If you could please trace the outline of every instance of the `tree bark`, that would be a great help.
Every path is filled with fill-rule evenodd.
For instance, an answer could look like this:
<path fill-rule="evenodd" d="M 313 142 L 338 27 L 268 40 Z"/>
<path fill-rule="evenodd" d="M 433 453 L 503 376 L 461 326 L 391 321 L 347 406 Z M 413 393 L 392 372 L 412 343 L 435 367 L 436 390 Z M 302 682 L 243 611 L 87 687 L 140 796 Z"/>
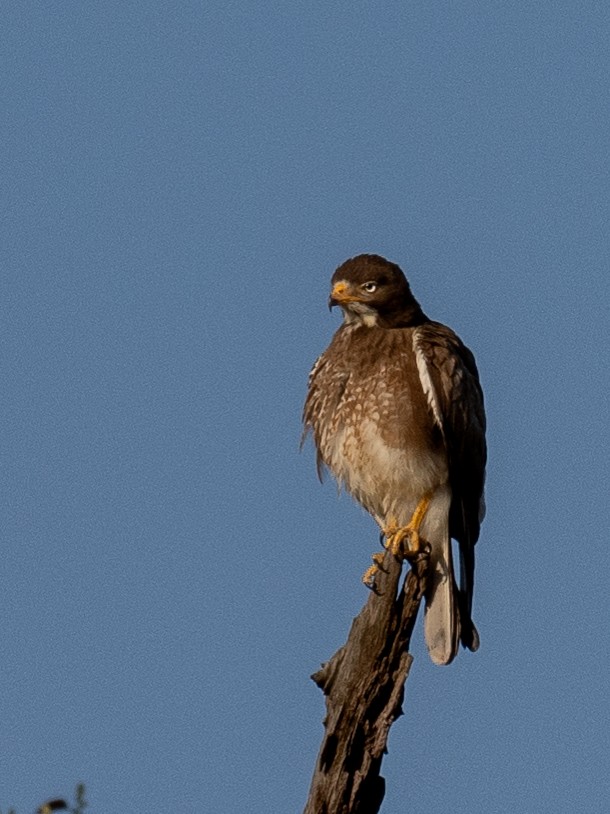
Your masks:
<path fill-rule="evenodd" d="M 325 733 L 318 757 L 304 814 L 377 814 L 385 793 L 385 779 L 379 775 L 391 724 L 402 714 L 404 686 L 412 661 L 408 647 L 424 590 L 427 557 L 421 556 L 412 566 L 405 579 L 402 589 L 398 591 L 402 565 L 391 553 L 386 552 L 382 567 L 376 576 L 376 587 L 359 615 L 354 619 L 347 641 L 312 678 L 326 695 Z"/>

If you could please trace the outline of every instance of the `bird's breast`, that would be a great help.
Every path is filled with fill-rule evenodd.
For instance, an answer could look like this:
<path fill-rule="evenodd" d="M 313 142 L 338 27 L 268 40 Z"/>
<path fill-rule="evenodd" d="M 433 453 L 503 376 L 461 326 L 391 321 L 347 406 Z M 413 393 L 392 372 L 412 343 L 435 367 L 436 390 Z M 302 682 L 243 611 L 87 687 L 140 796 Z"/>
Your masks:
<path fill-rule="evenodd" d="M 336 348 L 331 345 L 331 364 L 327 365 L 321 389 L 325 394 L 325 406 L 319 413 L 319 426 L 313 428 L 321 458 L 334 475 L 358 501 L 379 518 L 389 511 L 388 504 L 412 494 L 420 496 L 446 478 L 447 465 L 443 445 L 429 410 L 420 380 L 408 330 L 382 332 L 391 336 L 375 336 L 376 332 L 364 329 L 362 334 Z"/>

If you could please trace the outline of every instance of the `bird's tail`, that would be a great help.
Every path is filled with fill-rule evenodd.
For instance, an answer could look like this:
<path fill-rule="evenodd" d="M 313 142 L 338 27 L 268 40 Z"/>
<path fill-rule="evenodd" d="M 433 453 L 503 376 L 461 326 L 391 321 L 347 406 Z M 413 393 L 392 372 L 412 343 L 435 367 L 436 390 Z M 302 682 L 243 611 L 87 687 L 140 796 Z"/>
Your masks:
<path fill-rule="evenodd" d="M 441 665 L 449 664 L 457 654 L 460 640 L 460 628 L 456 586 L 453 574 L 450 544 L 441 548 L 443 549 L 432 553 L 425 600 L 424 629 L 425 638 L 430 657 L 434 663 Z"/>
<path fill-rule="evenodd" d="M 472 620 L 472 601 L 475 563 L 474 546 L 469 540 L 460 543 L 460 588 L 458 594 L 460 629 L 460 637 L 463 647 L 475 652 L 479 647 L 480 641 L 478 632 Z"/>
<path fill-rule="evenodd" d="M 454 577 L 450 545 L 446 545 L 440 554 L 432 555 L 425 600 L 424 630 L 426 642 L 432 662 L 441 665 L 449 664 L 457 654 L 460 642 L 463 647 L 472 651 L 478 650 L 480 642 L 478 631 L 471 617 L 464 594 L 457 589 Z"/>
<path fill-rule="evenodd" d="M 457 654 L 460 641 L 460 612 L 457 588 L 454 576 L 449 528 L 449 506 L 451 498 L 450 493 L 440 489 L 433 497 L 421 529 L 422 536 L 431 546 L 427 588 L 425 594 L 424 635 L 429 654 L 433 662 L 440 665 L 449 664 Z"/>

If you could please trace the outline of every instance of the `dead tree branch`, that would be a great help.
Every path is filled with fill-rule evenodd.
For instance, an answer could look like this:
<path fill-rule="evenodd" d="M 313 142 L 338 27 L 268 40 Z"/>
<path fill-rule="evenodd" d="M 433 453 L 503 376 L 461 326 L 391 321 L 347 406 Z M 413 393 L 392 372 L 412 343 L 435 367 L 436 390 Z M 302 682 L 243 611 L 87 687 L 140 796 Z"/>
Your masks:
<path fill-rule="evenodd" d="M 376 580 L 376 589 L 353 622 L 347 641 L 312 677 L 326 696 L 325 734 L 318 757 L 304 814 L 377 814 L 385 793 L 385 782 L 379 773 L 391 725 L 402 713 L 404 686 L 412 661 L 408 648 L 425 585 L 426 557 L 414 563 L 398 593 L 402 565 L 388 552 Z"/>

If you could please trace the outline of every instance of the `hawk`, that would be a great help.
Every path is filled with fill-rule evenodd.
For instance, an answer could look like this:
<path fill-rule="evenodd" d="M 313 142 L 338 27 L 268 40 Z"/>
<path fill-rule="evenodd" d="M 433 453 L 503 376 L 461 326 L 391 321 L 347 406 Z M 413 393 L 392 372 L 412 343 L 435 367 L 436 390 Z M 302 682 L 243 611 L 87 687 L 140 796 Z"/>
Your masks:
<path fill-rule="evenodd" d="M 425 597 L 424 633 L 430 657 L 437 664 L 450 664 L 461 645 L 475 652 L 480 640 L 471 617 L 475 559 L 474 552 L 485 510 L 484 493 L 486 451 L 483 395 L 473 354 L 450 328 L 429 319 L 422 310 L 399 266 L 378 255 L 364 254 L 345 261 L 332 276 L 329 307 L 340 306 L 344 317 L 327 350 L 318 358 L 311 372 L 303 416 L 305 437 L 311 431 L 317 451 L 318 475 L 324 466 L 376 520 L 391 552 L 407 559 L 424 550 L 429 554 L 429 577 Z M 452 558 L 451 538 L 458 542 L 460 559 L 460 585 L 457 589 Z M 363 578 L 373 588 L 377 564 L 368 569 Z"/>

